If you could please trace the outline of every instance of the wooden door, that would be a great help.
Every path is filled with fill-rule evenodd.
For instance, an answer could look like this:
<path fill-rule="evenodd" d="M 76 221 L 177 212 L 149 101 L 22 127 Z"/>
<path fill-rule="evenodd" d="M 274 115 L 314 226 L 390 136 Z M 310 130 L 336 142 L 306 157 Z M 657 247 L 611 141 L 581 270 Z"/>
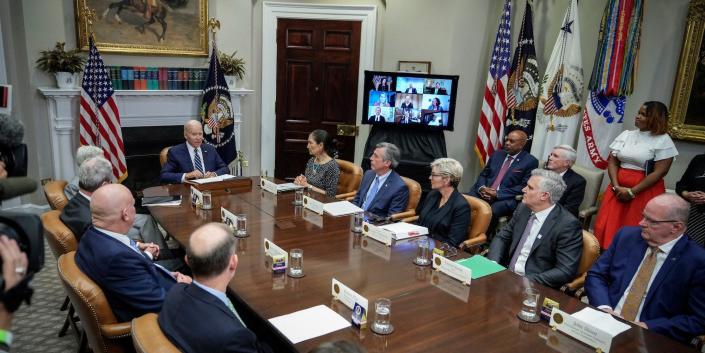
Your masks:
<path fill-rule="evenodd" d="M 282 179 L 293 178 L 304 172 L 306 162 L 310 157 L 306 147 L 308 134 L 315 129 L 323 129 L 334 135 L 339 143 L 339 159 L 353 161 L 355 136 L 337 136 L 337 125 L 342 124 L 356 125 L 356 112 L 361 23 L 356 21 L 309 20 L 295 19 L 279 19 L 277 33 L 277 81 L 275 163 L 275 177 Z"/>

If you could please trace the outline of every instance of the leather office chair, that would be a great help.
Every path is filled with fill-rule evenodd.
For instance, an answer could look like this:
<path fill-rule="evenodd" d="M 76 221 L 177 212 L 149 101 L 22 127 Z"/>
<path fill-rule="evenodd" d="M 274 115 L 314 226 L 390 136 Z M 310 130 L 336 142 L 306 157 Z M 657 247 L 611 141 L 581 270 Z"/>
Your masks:
<path fill-rule="evenodd" d="M 79 348 L 79 352 L 85 351 L 86 343 L 94 352 L 113 353 L 130 352 L 134 351 L 131 340 L 131 322 L 118 322 L 101 288 L 78 268 L 75 261 L 75 250 L 61 256 L 58 261 L 58 270 L 60 278 L 83 325 L 83 333 Z"/>
<path fill-rule="evenodd" d="M 336 159 L 340 172 L 336 194 L 335 198 L 342 200 L 346 200 L 354 197 L 360 185 L 363 174 L 362 168 L 348 161 Z"/>
<path fill-rule="evenodd" d="M 469 195 L 463 195 L 470 207 L 471 211 L 471 220 L 468 229 L 468 239 L 461 244 L 461 247 L 469 248 L 486 243 L 488 238 L 487 237 L 486 232 L 492 217 L 492 210 L 490 204 L 483 200 Z"/>
<path fill-rule="evenodd" d="M 405 211 L 391 215 L 391 220 L 397 220 L 402 219 L 403 221 L 407 221 L 407 219 L 416 215 L 415 211 L 418 204 L 420 200 L 422 190 L 420 184 L 416 181 L 412 179 L 402 176 L 402 178 L 407 187 L 409 191 L 409 196 L 407 206 Z"/>
<path fill-rule="evenodd" d="M 601 170 L 584 168 L 575 164 L 572 168 L 574 172 L 582 176 L 586 181 L 585 193 L 583 201 L 579 208 L 578 218 L 582 223 L 585 230 L 589 229 L 592 217 L 597 213 L 598 209 L 597 205 L 599 193 L 600 193 L 605 172 Z"/>
<path fill-rule="evenodd" d="M 163 167 L 167 161 L 168 152 L 171 147 L 170 145 L 170 147 L 166 147 L 161 150 L 160 153 L 159 158 L 160 162 L 160 166 Z"/>
<path fill-rule="evenodd" d="M 61 211 L 66 205 L 69 201 L 64 192 L 64 189 L 68 183 L 67 181 L 63 180 L 53 180 L 46 183 L 43 187 L 44 192 L 47 200 L 52 210 L 57 210 Z"/>
<path fill-rule="evenodd" d="M 180 352 L 178 348 L 172 344 L 170 340 L 164 335 L 159 326 L 157 320 L 157 314 L 153 313 L 148 313 L 132 320 L 132 329 L 131 329 L 133 345 L 137 353 L 176 353 Z"/>
<path fill-rule="evenodd" d="M 578 298 L 582 297 L 584 291 L 583 287 L 585 282 L 587 272 L 598 258 L 600 254 L 600 245 L 596 237 L 591 233 L 585 230 L 582 231 L 583 241 L 583 250 L 577 271 L 577 275 L 575 279 L 561 287 L 561 291 L 569 294 L 573 294 Z"/>

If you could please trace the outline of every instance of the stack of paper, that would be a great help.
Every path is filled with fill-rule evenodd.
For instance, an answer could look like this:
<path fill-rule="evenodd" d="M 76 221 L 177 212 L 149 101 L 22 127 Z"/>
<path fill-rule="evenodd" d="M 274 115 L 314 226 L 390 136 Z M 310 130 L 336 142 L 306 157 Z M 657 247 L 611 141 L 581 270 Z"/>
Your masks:
<path fill-rule="evenodd" d="M 400 240 L 418 236 L 425 235 L 429 234 L 428 229 L 425 227 L 409 223 L 403 222 L 398 222 L 380 226 L 382 228 L 392 233 L 393 239 Z"/>
<path fill-rule="evenodd" d="M 277 184 L 277 192 L 285 192 L 303 188 L 305 187 L 303 186 L 292 183 L 284 183 L 282 184 Z"/>
<path fill-rule="evenodd" d="M 195 184 L 206 184 L 210 183 L 219 182 L 230 179 L 235 178 L 235 176 L 229 174 L 225 174 L 217 176 L 208 178 L 194 179 L 189 181 Z"/>
<path fill-rule="evenodd" d="M 621 322 L 614 318 L 611 314 L 598 310 L 593 309 L 589 307 L 585 307 L 584 309 L 571 315 L 574 318 L 592 325 L 599 323 L 599 328 L 613 337 L 629 329 L 630 325 Z"/>
<path fill-rule="evenodd" d="M 352 214 L 360 212 L 364 212 L 364 210 L 358 207 L 354 204 L 348 201 L 337 201 L 339 202 L 326 203 L 324 206 L 324 211 L 329 214 L 333 216 L 339 216 Z"/>
<path fill-rule="evenodd" d="M 500 265 L 495 262 L 488 259 L 483 256 L 476 255 L 469 258 L 462 259 L 455 262 L 467 268 L 471 269 L 472 279 L 476 279 L 499 272 L 506 269 Z"/>
<path fill-rule="evenodd" d="M 142 202 L 142 206 L 169 206 L 171 207 L 180 206 L 181 202 L 181 196 L 156 196 L 154 197 L 143 197 Z"/>
<path fill-rule="evenodd" d="M 269 319 L 269 322 L 290 340 L 294 344 L 351 326 L 350 322 L 328 307 L 323 305 L 320 305 L 289 314 Z"/>

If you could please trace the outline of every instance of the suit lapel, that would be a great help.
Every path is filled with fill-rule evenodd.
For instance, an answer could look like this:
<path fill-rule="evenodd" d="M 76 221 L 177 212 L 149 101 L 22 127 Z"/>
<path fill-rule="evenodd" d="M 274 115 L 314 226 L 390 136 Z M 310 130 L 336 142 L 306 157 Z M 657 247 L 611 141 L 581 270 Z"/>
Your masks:
<path fill-rule="evenodd" d="M 194 284 L 189 284 L 187 287 L 187 291 L 196 299 L 216 307 L 221 311 L 230 317 L 235 321 L 235 317 L 231 310 L 218 298 L 211 294 Z"/>
<path fill-rule="evenodd" d="M 534 252 L 539 245 L 543 242 L 545 238 L 547 238 L 546 234 L 548 234 L 552 227 L 556 226 L 556 220 L 561 212 L 560 206 L 556 204 L 553 210 L 549 214 L 544 221 L 539 231 L 535 240 L 532 245 L 531 252 L 530 250 L 529 257 Z"/>
<path fill-rule="evenodd" d="M 512 233 L 512 241 L 509 253 L 511 259 L 511 254 L 513 254 L 517 247 L 525 228 L 531 213 L 529 209 L 521 204 L 520 206 L 522 209 L 520 214 L 517 214 L 517 223 L 516 223 Z"/>
<path fill-rule="evenodd" d="M 375 196 L 370 203 L 370 205 L 375 204 L 378 199 L 381 198 L 381 195 L 384 194 L 387 190 L 394 173 L 396 172 L 392 171 L 388 176 L 384 182 L 384 183 L 380 185 L 378 190 Z"/>
<path fill-rule="evenodd" d="M 635 275 L 644 257 L 646 250 L 648 247 L 647 243 L 641 239 L 640 233 L 636 233 L 631 236 L 639 237 L 638 241 L 633 241 L 630 243 L 635 243 L 632 249 L 630 249 L 626 263 L 626 267 L 624 275 L 622 276 L 623 280 L 619 289 L 619 293 L 624 293 L 631 280 Z M 615 305 L 618 303 L 614 303 Z"/>
<path fill-rule="evenodd" d="M 687 235 L 684 234 L 681 238 L 676 244 L 671 251 L 665 260 L 663 264 L 659 270 L 654 280 L 648 290 L 644 303 L 645 306 L 648 302 L 654 295 L 657 291 L 658 287 L 662 284 L 664 280 L 668 275 L 671 270 L 677 265 L 681 258 L 682 252 L 686 249 L 687 245 Z"/>

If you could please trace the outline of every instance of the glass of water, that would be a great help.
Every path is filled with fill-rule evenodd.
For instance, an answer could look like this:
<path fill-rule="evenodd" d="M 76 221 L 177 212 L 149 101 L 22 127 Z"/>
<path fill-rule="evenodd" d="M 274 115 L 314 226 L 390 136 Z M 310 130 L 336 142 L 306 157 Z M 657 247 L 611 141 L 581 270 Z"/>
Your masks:
<path fill-rule="evenodd" d="M 238 237 L 247 237 L 247 216 L 244 214 L 238 214 L 236 215 L 235 236 Z"/>
<path fill-rule="evenodd" d="M 299 206 L 303 205 L 304 189 L 302 188 L 300 188 L 295 190 L 295 195 L 294 204 L 295 206 Z"/>
<path fill-rule="evenodd" d="M 428 237 L 422 235 L 417 241 L 417 253 L 416 257 L 413 262 L 417 265 L 422 266 L 427 266 L 431 264 L 430 253 L 430 241 Z"/>
<path fill-rule="evenodd" d="M 303 249 L 292 249 L 289 254 L 289 270 L 288 275 L 295 278 L 304 276 L 303 267 Z"/>
<path fill-rule="evenodd" d="M 524 289 L 522 300 L 522 308 L 518 316 L 522 320 L 529 322 L 538 322 L 540 319 L 538 309 L 540 293 L 534 288 L 529 287 Z"/>
<path fill-rule="evenodd" d="M 384 335 L 390 334 L 395 330 L 390 320 L 391 314 L 391 300 L 386 298 L 379 298 L 375 303 L 375 320 L 371 328 L 373 332 Z"/>
<path fill-rule="evenodd" d="M 362 231 L 362 227 L 364 219 L 364 213 L 362 212 L 357 212 L 359 213 L 355 213 L 352 219 L 353 225 L 352 223 L 351 231 L 355 233 L 361 233 Z"/>
<path fill-rule="evenodd" d="M 212 196 L 210 191 L 203 191 L 202 194 L 203 203 L 202 205 L 202 209 L 207 210 L 213 209 L 212 208 Z"/>

